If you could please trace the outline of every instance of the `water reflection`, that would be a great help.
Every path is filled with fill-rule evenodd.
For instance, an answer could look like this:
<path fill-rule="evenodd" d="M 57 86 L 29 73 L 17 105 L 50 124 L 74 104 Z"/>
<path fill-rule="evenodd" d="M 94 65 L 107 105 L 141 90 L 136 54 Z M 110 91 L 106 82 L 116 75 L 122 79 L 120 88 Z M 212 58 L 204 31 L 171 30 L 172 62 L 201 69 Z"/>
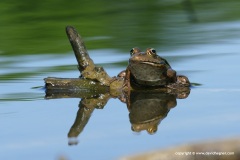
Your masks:
<path fill-rule="evenodd" d="M 138 132 L 146 130 L 149 134 L 153 134 L 157 132 L 158 126 L 162 120 L 166 117 L 171 108 L 175 107 L 177 104 L 176 97 L 177 96 L 172 94 L 161 92 L 131 92 L 130 98 L 130 102 L 128 103 L 127 104 L 129 112 L 129 118 L 132 128 L 133 132 Z"/>
<path fill-rule="evenodd" d="M 153 134 L 157 132 L 160 123 L 167 115 L 171 109 L 177 106 L 177 102 L 176 99 L 179 98 L 183 99 L 187 98 L 190 93 L 190 88 L 186 88 L 183 90 L 173 91 L 169 91 L 160 89 L 150 90 L 137 90 L 124 92 L 118 99 L 125 103 L 129 112 L 129 122 L 131 123 L 131 127 L 132 131 L 137 132 L 146 131 L 150 134 Z M 104 107 L 107 103 L 110 98 L 115 98 L 117 97 L 112 97 L 110 93 L 101 94 L 97 95 L 86 94 L 84 91 L 80 92 L 70 92 L 72 93 L 64 92 L 54 92 L 50 90 L 46 90 L 46 97 L 47 99 L 80 97 L 81 99 L 78 106 L 79 108 L 75 121 L 70 130 L 68 134 L 69 141 L 69 145 L 74 145 L 78 144 L 77 137 L 82 133 L 90 118 L 92 114 L 95 109 L 104 109 Z"/>

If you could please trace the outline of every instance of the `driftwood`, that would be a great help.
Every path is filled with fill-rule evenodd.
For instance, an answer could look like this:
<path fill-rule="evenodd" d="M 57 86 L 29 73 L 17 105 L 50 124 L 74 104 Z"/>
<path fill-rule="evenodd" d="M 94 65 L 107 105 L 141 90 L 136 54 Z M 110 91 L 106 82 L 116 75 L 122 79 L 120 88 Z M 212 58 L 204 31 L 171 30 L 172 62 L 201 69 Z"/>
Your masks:
<path fill-rule="evenodd" d="M 109 87 L 103 85 L 99 82 L 92 81 L 87 79 L 77 78 L 58 78 L 50 77 L 45 79 L 46 87 L 46 98 L 66 98 L 70 97 L 73 98 L 73 97 L 77 98 L 92 97 L 96 96 L 100 94 L 104 94 L 109 92 Z"/>
<path fill-rule="evenodd" d="M 85 45 L 81 37 L 78 33 L 73 27 L 69 26 L 66 27 L 66 32 L 69 40 L 73 49 L 76 59 L 78 63 L 78 68 L 81 74 L 80 78 L 63 78 L 49 77 L 44 79 L 46 85 L 46 91 L 47 95 L 52 95 L 58 96 L 55 94 L 62 93 L 68 93 L 72 96 L 77 93 L 77 95 L 83 97 L 78 93 L 82 92 L 85 96 L 85 91 L 90 92 L 93 92 L 89 94 L 95 95 L 97 93 L 105 93 L 109 91 L 110 89 L 113 93 L 113 95 L 118 94 L 118 89 L 120 89 L 123 83 L 123 79 L 119 78 L 118 80 L 116 77 L 111 78 L 105 71 L 102 67 L 99 67 L 95 65 L 93 61 L 90 57 L 88 53 Z"/>

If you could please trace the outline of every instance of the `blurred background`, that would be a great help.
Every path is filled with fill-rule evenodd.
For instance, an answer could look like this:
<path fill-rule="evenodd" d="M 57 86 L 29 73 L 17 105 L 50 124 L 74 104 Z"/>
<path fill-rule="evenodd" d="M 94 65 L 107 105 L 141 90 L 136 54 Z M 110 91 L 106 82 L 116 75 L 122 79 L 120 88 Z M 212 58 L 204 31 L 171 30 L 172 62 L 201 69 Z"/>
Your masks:
<path fill-rule="evenodd" d="M 68 1 L 46 0 L 36 1 L 24 0 L 20 1 L 12 0 L 0 0 L 0 7 L 0 129 L 0 159 L 56 159 L 62 155 L 70 159 L 96 159 L 100 156 L 104 159 L 116 159 L 123 156 L 184 144 L 188 144 L 205 140 L 222 139 L 229 137 L 238 137 L 240 133 L 239 124 L 240 120 L 237 100 L 240 94 L 239 76 L 240 24 L 240 2 L 236 0 L 159 0 L 147 1 L 143 0 L 133 1 L 122 0 L 118 1 L 103 0 L 99 1 L 76 0 Z M 144 50 L 148 47 L 154 47 L 159 55 L 167 59 L 173 68 L 180 74 L 186 75 L 191 82 L 201 84 L 201 86 L 193 87 L 188 98 L 177 101 L 178 105 L 169 112 L 167 117 L 159 125 L 157 133 L 150 135 L 146 132 L 136 133 L 132 131 L 126 106 L 117 99 L 111 99 L 104 109 L 95 110 L 88 124 L 78 138 L 78 145 L 68 146 L 67 134 L 75 119 L 78 108 L 79 99 L 63 99 L 45 100 L 45 91 L 41 88 L 44 84 L 43 78 L 50 77 L 75 78 L 79 76 L 74 55 L 64 28 L 69 25 L 74 26 L 82 36 L 92 59 L 99 65 L 104 67 L 110 75 L 114 76 L 127 67 L 130 49 L 137 46 Z"/>
<path fill-rule="evenodd" d="M 111 1 L 105 0 L 101 1 L 73 1 L 69 2 L 65 1 L 37 1 L 33 3 L 26 0 L 20 2 L 16 1 L 3 1 L 1 3 L 1 55 L 32 54 L 57 53 L 64 53 L 71 50 L 66 37 L 64 30 L 67 25 L 74 25 L 85 39 L 88 49 L 101 49 L 110 48 L 119 49 L 125 52 L 134 46 L 140 46 L 144 49 L 150 46 L 156 46 L 160 48 L 165 49 L 172 47 L 182 47 L 189 44 L 202 44 L 212 42 L 216 36 L 223 37 L 225 33 L 219 33 L 219 35 L 212 35 L 210 28 L 202 34 L 210 36 L 208 38 L 193 35 L 198 33 L 193 29 L 200 25 L 219 22 L 225 23 L 239 19 L 238 2 L 233 0 L 227 2 L 219 0 L 206 1 L 202 0 L 172 0 L 166 1 L 162 0 L 149 2 L 143 1 Z"/>

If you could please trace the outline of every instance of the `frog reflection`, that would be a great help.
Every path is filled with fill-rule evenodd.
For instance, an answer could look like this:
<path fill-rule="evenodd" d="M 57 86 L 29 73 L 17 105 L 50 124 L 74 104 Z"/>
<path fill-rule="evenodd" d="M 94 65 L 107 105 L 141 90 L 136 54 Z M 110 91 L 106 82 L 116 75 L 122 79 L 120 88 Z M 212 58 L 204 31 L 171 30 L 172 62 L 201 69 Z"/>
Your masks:
<path fill-rule="evenodd" d="M 131 127 L 133 131 L 138 132 L 145 130 L 150 134 L 153 134 L 157 132 L 158 126 L 162 120 L 166 117 L 171 108 L 175 107 L 177 104 L 176 99 L 176 95 L 166 93 L 162 92 L 144 92 L 132 91 L 130 97 L 130 102 L 128 105 L 130 123 L 131 123 L 132 127 Z"/>
<path fill-rule="evenodd" d="M 127 107 L 129 111 L 129 118 L 131 125 L 132 130 L 135 132 L 139 132 L 145 130 L 150 134 L 154 134 L 157 130 L 160 123 L 167 115 L 170 110 L 177 105 L 176 98 L 178 98 L 179 94 L 168 93 L 164 90 L 165 91 L 159 90 L 154 90 L 140 91 L 136 90 L 129 93 L 124 93 L 125 100 Z M 90 118 L 95 108 L 96 109 L 103 109 L 106 104 L 110 98 L 117 98 L 112 96 L 108 93 L 100 94 L 93 97 L 86 97 L 82 98 L 79 104 L 79 109 L 74 123 L 70 129 L 68 135 L 69 141 L 69 145 L 76 145 L 77 143 L 76 138 L 82 133 Z M 72 97 L 77 98 L 79 94 L 72 94 L 67 96 L 67 93 L 62 93 L 62 98 L 68 98 Z M 48 93 L 46 98 L 61 98 L 61 93 L 52 95 Z M 190 92 L 190 89 L 186 92 L 181 92 L 180 96 L 181 95 L 185 95 L 184 98 L 186 98 Z M 80 99 L 83 96 L 79 95 L 79 96 Z"/>

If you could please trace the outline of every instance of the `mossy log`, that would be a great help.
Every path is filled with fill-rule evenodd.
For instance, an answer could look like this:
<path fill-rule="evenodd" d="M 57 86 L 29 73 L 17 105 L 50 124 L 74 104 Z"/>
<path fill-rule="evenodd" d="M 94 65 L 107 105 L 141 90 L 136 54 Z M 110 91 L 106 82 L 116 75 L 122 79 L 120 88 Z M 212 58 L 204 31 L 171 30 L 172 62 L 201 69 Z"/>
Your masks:
<path fill-rule="evenodd" d="M 56 90 L 56 93 L 58 92 L 81 91 L 81 92 L 85 90 L 96 92 L 97 91 L 100 93 L 104 93 L 109 90 L 110 84 L 117 78 L 111 78 L 105 71 L 102 67 L 99 67 L 95 65 L 93 61 L 90 57 L 88 53 L 85 45 L 81 37 L 75 29 L 74 27 L 68 26 L 66 28 L 66 32 L 69 40 L 73 49 L 76 59 L 78 63 L 78 68 L 81 74 L 81 78 L 63 78 L 49 77 L 44 79 L 46 88 L 46 92 L 49 92 L 51 89 L 51 92 L 55 92 L 55 91 L 52 90 Z M 114 87 L 116 87 L 115 84 Z"/>
<path fill-rule="evenodd" d="M 64 98 L 71 97 L 81 98 L 86 97 L 92 97 L 100 94 L 104 94 L 108 92 L 109 92 L 109 87 L 100 83 L 101 82 L 96 82 L 88 79 L 76 78 L 60 78 L 51 77 L 43 79 L 45 80 L 46 88 L 46 98 L 61 98 L 66 97 Z"/>

